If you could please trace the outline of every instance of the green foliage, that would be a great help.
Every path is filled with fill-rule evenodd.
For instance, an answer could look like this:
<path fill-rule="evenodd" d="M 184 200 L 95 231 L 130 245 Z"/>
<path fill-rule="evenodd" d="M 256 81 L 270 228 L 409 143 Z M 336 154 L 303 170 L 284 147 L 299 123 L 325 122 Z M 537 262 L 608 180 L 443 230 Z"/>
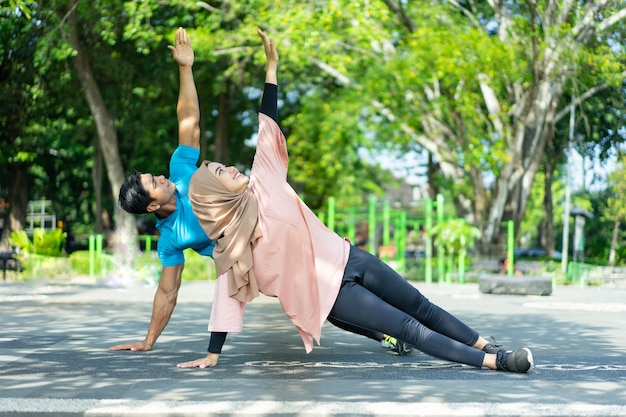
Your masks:
<path fill-rule="evenodd" d="M 34 253 L 20 253 L 18 256 L 23 269 L 19 274 L 21 278 L 25 280 L 42 279 L 57 279 L 70 277 L 73 273 L 67 258 L 63 257 L 41 255 Z"/>
<path fill-rule="evenodd" d="M 82 275 L 89 275 L 90 271 L 90 256 L 89 251 L 74 251 L 69 255 L 70 263 L 72 268 L 77 274 Z M 99 273 L 102 267 L 98 264 L 98 271 Z"/>
<path fill-rule="evenodd" d="M 327 195 L 335 195 L 337 207 L 363 206 L 365 195 L 381 193 L 380 183 L 383 175 L 381 171 L 371 169 L 359 156 L 358 149 L 365 134 L 357 125 L 353 125 L 351 120 L 345 118 L 343 112 L 346 106 L 353 106 L 355 102 L 343 102 L 330 106 L 327 99 L 316 94 L 311 94 L 304 98 L 302 111 L 287 118 L 283 124 L 289 128 L 293 128 L 288 144 L 290 156 L 290 179 L 294 182 L 302 197 L 313 210 L 325 207 Z"/>
<path fill-rule="evenodd" d="M 112 268 L 104 271 L 104 275 L 110 275 L 109 278 L 112 284 L 118 284 L 127 285 L 135 283 L 140 283 L 155 284 L 159 281 L 162 269 L 160 261 L 155 251 L 146 251 L 133 258 L 133 264 L 127 268 Z M 191 249 L 184 250 L 185 264 L 182 275 L 182 280 L 185 281 L 215 279 L 215 270 L 212 258 L 200 255 Z"/>
<path fill-rule="evenodd" d="M 20 252 L 35 252 L 34 247 L 27 234 L 25 230 L 19 230 L 17 231 L 12 231 L 11 236 L 9 241 L 11 245 L 18 248 Z"/>
<path fill-rule="evenodd" d="M 19 274 L 23 279 L 42 278 L 51 278 L 69 275 L 71 271 L 67 259 L 63 257 L 62 248 L 66 235 L 61 229 L 57 229 L 50 231 L 46 231 L 40 228 L 35 228 L 32 242 L 25 230 L 12 231 L 10 239 L 10 243 L 18 249 L 17 257 L 23 269 Z"/>
<path fill-rule="evenodd" d="M 203 280 L 210 279 L 216 279 L 214 263 L 210 257 L 200 255 L 191 249 L 184 250 L 185 261 L 185 265 L 182 276 L 183 281 Z"/>
<path fill-rule="evenodd" d="M 617 221 L 626 222 L 626 156 L 622 156 L 617 165 L 616 169 L 609 177 L 609 186 L 611 191 L 611 195 L 608 199 L 607 204 L 607 209 L 604 215 L 606 219 L 614 222 Z"/>
<path fill-rule="evenodd" d="M 112 255 L 105 253 L 92 257 L 89 251 L 75 251 L 66 257 L 52 256 L 48 254 L 41 254 L 25 248 L 33 246 L 26 233 L 14 233 L 12 240 L 16 246 L 22 249 L 17 256 L 25 269 L 18 275 L 25 279 L 42 278 L 40 277 L 56 278 L 79 275 L 90 276 L 92 271 L 96 279 L 112 277 L 111 283 L 125 284 L 142 283 L 154 284 L 159 281 L 162 268 L 156 252 L 152 251 L 146 251 L 133 258 L 133 265 L 119 272 Z M 182 281 L 216 279 L 214 263 L 212 258 L 199 255 L 190 248 L 184 251 L 185 259 L 185 266 L 182 276 Z M 115 275 L 124 274 L 123 280 Z M 91 264 L 93 259 L 93 271 Z"/>
<path fill-rule="evenodd" d="M 464 219 L 452 219 L 437 224 L 431 229 L 431 233 L 435 236 L 434 243 L 440 249 L 444 250 L 445 254 L 451 256 L 466 255 L 468 249 L 472 248 L 476 239 L 480 237 L 480 230 L 477 228 L 468 224 Z"/>
<path fill-rule="evenodd" d="M 19 10 L 18 16 L 23 15 L 25 18 L 30 19 L 31 17 L 32 11 L 30 6 L 27 1 L 23 0 L 9 0 L 9 5 L 11 9 L 15 10 Z"/>
<path fill-rule="evenodd" d="M 3 5 L 0 9 L 2 16 L 0 58 L 3 76 L 0 86 L 0 96 L 4 97 L 0 102 L 0 133 L 0 190 L 7 190 L 16 186 L 10 182 L 14 172 L 28 170 L 27 181 L 17 187 L 27 195 L 9 196 L 10 203 L 42 198 L 63 202 L 63 208 L 59 215 L 66 218 L 77 217 L 67 215 L 77 206 L 86 207 L 94 194 L 87 192 L 91 171 L 92 150 L 84 144 L 92 141 L 90 135 L 86 135 L 84 117 L 88 111 L 83 100 L 79 100 L 81 92 L 70 75 L 70 66 L 65 61 L 73 52 L 65 43 L 54 37 L 58 30 L 51 30 L 47 34 L 49 19 L 40 9 L 32 9 L 33 19 L 26 19 Z"/>
<path fill-rule="evenodd" d="M 67 234 L 61 229 L 55 229 L 47 231 L 41 228 L 35 228 L 33 232 L 33 244 L 36 253 L 40 255 L 57 257 L 62 256 L 62 250 Z"/>
<path fill-rule="evenodd" d="M 71 268 L 74 273 L 80 275 L 90 275 L 91 271 L 91 256 L 89 251 L 74 251 L 68 256 Z M 93 272 L 95 276 L 102 276 L 113 270 L 114 261 L 111 255 L 104 253 L 99 256 L 93 256 Z"/>
<path fill-rule="evenodd" d="M 153 284 L 159 281 L 162 269 L 160 261 L 155 251 L 145 251 L 134 257 L 132 266 L 121 272 L 115 272 L 115 267 L 111 255 L 103 254 L 99 257 L 94 257 L 94 274 L 100 277 L 106 276 L 111 273 L 115 274 L 119 273 L 123 273 L 132 277 L 131 281 L 125 280 L 124 283 L 128 284 L 132 282 L 140 282 Z M 212 258 L 200 255 L 191 249 L 184 250 L 185 262 L 185 266 L 182 276 L 183 281 L 215 279 L 215 270 Z M 72 268 L 77 274 L 89 275 L 90 271 L 90 260 L 88 251 L 76 251 L 69 256 Z"/>
<path fill-rule="evenodd" d="M 532 18 L 527 4 L 516 2 L 479 2 L 460 10 L 467 2 L 400 2 L 403 18 L 383 2 L 337 0 L 312 2 L 255 0 L 243 2 L 129 2 L 118 0 L 78 1 L 75 8 L 79 34 L 119 136 L 119 154 L 124 169 L 167 174 L 167 162 L 176 145 L 177 69 L 167 48 L 177 27 L 186 26 L 193 37 L 196 56 L 194 72 L 201 100 L 203 150 L 210 159 L 220 99 L 228 101 L 227 133 L 228 163 L 249 168 L 253 149 L 243 143 L 254 135 L 259 94 L 263 81 L 264 55 L 254 28 L 261 26 L 276 40 L 279 49 L 280 119 L 288 137 L 291 162 L 288 177 L 314 210 L 324 206 L 328 195 L 338 196 L 337 207 L 362 206 L 364 195 L 381 193 L 381 184 L 392 180 L 376 163 L 364 158 L 361 150 L 401 152 L 427 149 L 436 157 L 431 186 L 443 186 L 445 195 L 467 200 L 460 206 L 489 208 L 494 187 L 482 180 L 496 181 L 507 168 L 520 172 L 513 158 L 517 149 L 535 148 L 516 143 L 515 129 L 526 125 L 516 118 L 525 97 L 534 97 L 541 89 L 533 82 L 548 46 L 562 59 L 554 63 L 549 90 L 582 93 L 594 87 L 607 85 L 579 106 L 587 142 L 600 147 L 605 155 L 622 137 L 626 114 L 622 86 L 624 67 L 623 33 L 618 24 L 596 33 L 585 46 L 572 40 L 571 28 L 584 16 L 583 3 L 575 3 L 568 23 L 550 27 L 540 5 Z M 54 200 L 58 214 L 77 230 L 90 230 L 102 214 L 94 212 L 99 201 L 113 226 L 118 212 L 108 180 L 91 174 L 101 161 L 93 120 L 73 68 L 74 51 L 67 41 L 68 3 L 63 1 L 48 4 L 11 0 L 0 5 L 0 64 L 3 76 L 0 91 L 0 190 L 5 198 L 15 167 L 29 166 L 24 200 L 42 198 Z M 620 2 L 608 2 L 608 7 L 596 15 L 599 24 L 619 16 Z M 500 108 L 493 114 L 488 111 L 480 79 L 491 88 Z M 566 117 L 555 128 L 554 156 L 562 154 Z M 494 33 L 486 26 L 509 14 L 512 18 L 505 34 Z M 544 102 L 547 108 L 567 106 L 565 98 L 557 103 Z M 506 13 L 496 14 L 492 7 L 497 4 L 507 8 Z M 523 170 L 538 155 L 525 155 Z M 569 78 L 573 80 L 561 86 L 556 81 Z M 496 120 L 503 122 L 502 131 L 496 130 Z M 556 2 L 555 15 L 564 12 Z M 98 190 L 103 190 L 103 199 L 97 201 Z M 481 204 L 470 204 L 483 197 Z M 548 26 L 533 26 L 540 21 Z"/>
<path fill-rule="evenodd" d="M 62 250 L 67 234 L 60 229 L 56 229 L 48 231 L 41 228 L 34 228 L 32 242 L 24 230 L 12 231 L 10 241 L 11 244 L 19 248 L 21 253 L 37 254 L 43 256 L 59 257 L 62 256 Z"/>

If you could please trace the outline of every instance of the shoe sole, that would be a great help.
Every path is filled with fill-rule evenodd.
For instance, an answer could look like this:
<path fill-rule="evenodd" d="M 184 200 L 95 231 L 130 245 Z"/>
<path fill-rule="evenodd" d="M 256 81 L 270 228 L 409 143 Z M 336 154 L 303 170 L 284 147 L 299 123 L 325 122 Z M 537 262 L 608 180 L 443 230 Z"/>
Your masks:
<path fill-rule="evenodd" d="M 533 369 L 534 365 L 534 359 L 531 350 L 527 348 L 523 348 L 527 353 L 527 359 L 530 364 L 530 366 L 528 370 L 525 372 L 528 372 Z"/>

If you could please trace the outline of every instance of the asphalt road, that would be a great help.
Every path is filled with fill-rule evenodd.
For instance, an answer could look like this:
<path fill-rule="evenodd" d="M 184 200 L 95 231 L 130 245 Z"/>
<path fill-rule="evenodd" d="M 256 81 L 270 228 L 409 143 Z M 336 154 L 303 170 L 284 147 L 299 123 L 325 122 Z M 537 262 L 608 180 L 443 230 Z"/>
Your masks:
<path fill-rule="evenodd" d="M 261 297 L 247 306 L 244 333 L 229 335 L 219 365 L 212 369 L 178 369 L 175 364 L 204 356 L 208 340 L 207 326 L 213 287 L 211 282 L 184 282 L 173 317 L 153 351 L 140 353 L 108 351 L 110 345 L 143 339 L 149 320 L 155 287 L 112 288 L 83 278 L 61 283 L 22 283 L 0 282 L 0 416 L 329 416 L 333 415 L 480 416 L 626 416 L 626 287 L 598 287 L 558 286 L 549 297 L 481 294 L 475 284 L 457 285 L 415 284 L 428 298 L 454 314 L 486 336 L 493 336 L 508 347 L 531 347 L 536 366 L 528 375 L 497 372 L 438 360 L 417 351 L 401 358 L 371 340 L 325 325 L 321 345 L 306 355 L 298 334 L 274 299 Z"/>

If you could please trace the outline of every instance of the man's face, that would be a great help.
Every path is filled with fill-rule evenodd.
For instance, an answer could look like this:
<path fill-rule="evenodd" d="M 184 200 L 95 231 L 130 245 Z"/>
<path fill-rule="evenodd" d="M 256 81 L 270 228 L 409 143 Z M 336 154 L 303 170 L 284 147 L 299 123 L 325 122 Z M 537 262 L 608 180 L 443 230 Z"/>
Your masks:
<path fill-rule="evenodd" d="M 158 210 L 160 206 L 169 202 L 174 194 L 175 184 L 166 179 L 164 175 L 156 176 L 149 173 L 141 174 L 141 182 L 144 188 L 154 200 L 148 207 L 148 211 L 151 212 Z"/>
<path fill-rule="evenodd" d="M 249 182 L 249 177 L 242 174 L 233 166 L 227 167 L 222 164 L 216 162 L 212 162 L 207 165 L 207 169 L 216 176 L 224 188 L 230 192 L 239 194 L 245 190 Z"/>

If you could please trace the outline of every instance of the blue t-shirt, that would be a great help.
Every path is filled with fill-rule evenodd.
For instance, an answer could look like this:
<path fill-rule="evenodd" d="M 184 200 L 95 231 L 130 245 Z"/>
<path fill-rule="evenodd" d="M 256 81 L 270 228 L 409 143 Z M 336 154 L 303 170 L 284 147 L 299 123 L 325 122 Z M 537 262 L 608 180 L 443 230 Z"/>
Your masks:
<path fill-rule="evenodd" d="M 170 161 L 170 179 L 175 185 L 176 210 L 164 219 L 157 219 L 156 226 L 160 233 L 157 246 L 158 255 L 164 267 L 178 265 L 184 263 L 183 249 L 191 248 L 201 255 L 212 256 L 215 243 L 209 239 L 199 223 L 192 209 L 188 196 L 188 190 L 190 179 L 197 168 L 196 163 L 200 153 L 199 149 L 183 145 L 179 145 L 173 154 Z"/>

